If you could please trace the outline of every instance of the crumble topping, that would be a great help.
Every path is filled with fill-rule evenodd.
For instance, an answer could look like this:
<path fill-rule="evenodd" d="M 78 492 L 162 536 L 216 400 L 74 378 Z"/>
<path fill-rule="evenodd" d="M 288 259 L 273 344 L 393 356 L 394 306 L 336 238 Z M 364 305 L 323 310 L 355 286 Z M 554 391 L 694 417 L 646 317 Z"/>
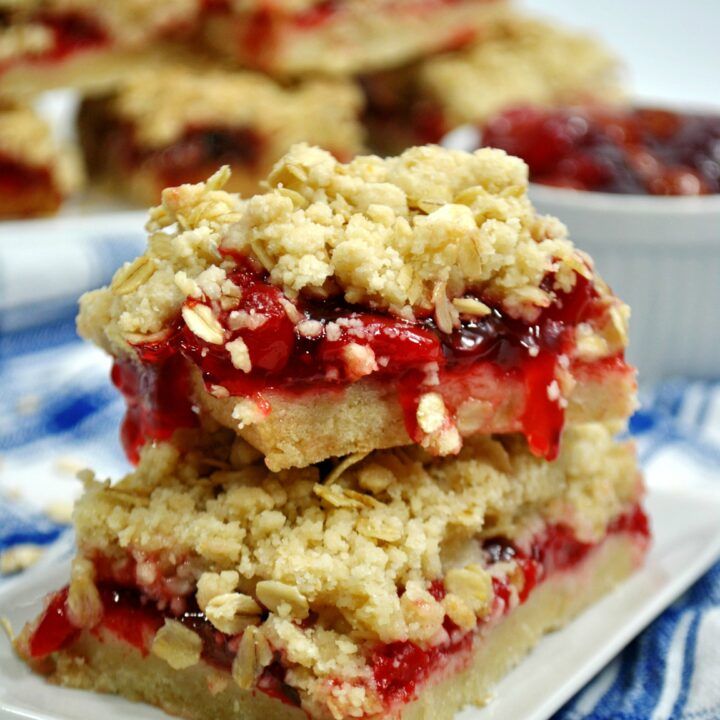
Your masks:
<path fill-rule="evenodd" d="M 176 620 L 166 618 L 164 624 L 157 632 L 154 637 L 151 649 L 152 653 L 163 659 L 175 670 L 191 667 L 200 661 L 202 646 L 202 641 L 199 635 Z"/>
<path fill-rule="evenodd" d="M 8 61 L 21 56 L 30 55 L 40 55 L 53 47 L 53 35 L 49 29 L 41 25 L 30 23 L 5 26 L 0 29 L 0 63 Z"/>
<path fill-rule="evenodd" d="M 0 104 L 0 153 L 22 165 L 48 169 L 61 193 L 65 195 L 79 188 L 82 183 L 83 175 L 79 157 L 70 148 L 60 147 L 52 136 L 50 126 L 31 108 L 24 105 L 4 105 Z"/>
<path fill-rule="evenodd" d="M 545 22 L 511 17 L 489 25 L 488 34 L 469 49 L 431 59 L 419 64 L 417 83 L 441 105 L 450 127 L 466 123 L 479 122 L 514 103 L 549 104 L 581 100 L 585 97 L 617 99 L 621 96 L 618 62 L 605 47 L 592 37 L 560 29 Z"/>
<path fill-rule="evenodd" d="M 483 315 L 485 306 L 464 296 L 471 291 L 499 304 L 509 315 L 531 321 L 553 300 L 556 290 L 570 291 L 579 275 L 593 278 L 598 291 L 611 305 L 615 300 L 593 271 L 589 259 L 572 246 L 560 221 L 536 214 L 527 196 L 527 166 L 499 150 L 481 149 L 471 154 L 430 146 L 414 148 L 395 158 L 359 157 L 344 165 L 326 151 L 302 144 L 294 146 L 272 169 L 266 192 L 247 199 L 221 190 L 229 174 L 224 168 L 205 183 L 164 190 L 161 205 L 150 211 L 148 250 L 140 259 L 120 270 L 109 287 L 84 295 L 77 325 L 82 335 L 117 355 L 131 351 L 127 344 L 153 340 L 179 312 L 187 297 L 197 297 L 198 279 L 210 269 L 232 269 L 235 261 L 220 251 L 245 254 L 265 268 L 272 283 L 280 287 L 288 298 L 342 294 L 347 301 L 385 310 L 408 319 L 433 313 L 440 328 L 449 332 L 462 314 Z M 360 374 L 383 359 L 353 356 L 350 361 Z M 221 304 L 232 308 L 234 293 L 217 284 Z M 209 333 L 219 342 L 218 330 L 208 316 Z M 551 287 L 544 282 L 549 273 L 555 277 Z M 313 333 L 312 326 L 302 326 L 303 333 Z"/>
<path fill-rule="evenodd" d="M 358 117 L 362 109 L 362 97 L 355 85 L 347 81 L 309 80 L 291 88 L 284 88 L 265 76 L 250 72 L 227 72 L 219 70 L 200 70 L 178 65 L 135 75 L 111 99 L 111 107 L 118 117 L 133 123 L 134 139 L 141 147 L 160 148 L 180 138 L 189 127 L 243 127 L 259 130 L 276 151 L 276 158 L 296 141 L 303 140 L 349 155 L 359 152 L 362 147 L 362 132 Z"/>

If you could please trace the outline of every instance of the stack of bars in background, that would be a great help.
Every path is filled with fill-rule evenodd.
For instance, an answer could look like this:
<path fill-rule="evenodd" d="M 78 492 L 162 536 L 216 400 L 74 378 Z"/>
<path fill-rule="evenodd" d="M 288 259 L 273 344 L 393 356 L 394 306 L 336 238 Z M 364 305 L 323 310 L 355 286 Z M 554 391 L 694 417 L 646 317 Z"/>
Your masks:
<path fill-rule="evenodd" d="M 516 13 L 505 0 L 168 0 L 115 0 L 106 4 L 85 0 L 0 0 L 0 218 L 45 215 L 56 212 L 67 197 L 77 196 L 87 174 L 89 184 L 144 206 L 158 203 L 162 188 L 202 180 L 224 163 L 233 167 L 232 190 L 252 194 L 277 160 L 296 142 L 305 141 L 326 148 L 342 161 L 366 151 L 395 154 L 413 145 L 438 142 L 449 130 L 465 123 L 481 124 L 493 114 L 517 104 L 546 105 L 617 99 L 620 86 L 618 66 L 609 53 L 592 39 Z M 72 89 L 80 99 L 76 142 L 60 143 L 32 106 L 45 90 Z"/>
<path fill-rule="evenodd" d="M 82 297 L 78 330 L 114 357 L 113 380 L 128 402 L 121 437 L 136 469 L 114 485 L 84 473 L 85 492 L 74 511 L 78 550 L 68 586 L 47 599 L 45 610 L 16 638 L 17 651 L 38 671 L 67 686 L 120 694 L 192 719 L 353 718 L 449 718 L 466 703 L 483 704 L 494 684 L 547 632 L 561 626 L 639 567 L 648 546 L 648 523 L 641 506 L 643 487 L 632 444 L 616 438 L 635 404 L 635 373 L 624 361 L 628 311 L 596 274 L 589 258 L 574 248 L 559 220 L 537 215 L 527 196 L 527 168 L 522 161 L 490 148 L 470 154 L 425 145 L 385 160 L 365 155 L 343 165 L 327 151 L 299 143 L 273 167 L 264 192 L 248 199 L 226 191 L 227 167 L 203 183 L 167 189 L 150 214 L 146 254 L 119 269 L 110 285 Z"/>

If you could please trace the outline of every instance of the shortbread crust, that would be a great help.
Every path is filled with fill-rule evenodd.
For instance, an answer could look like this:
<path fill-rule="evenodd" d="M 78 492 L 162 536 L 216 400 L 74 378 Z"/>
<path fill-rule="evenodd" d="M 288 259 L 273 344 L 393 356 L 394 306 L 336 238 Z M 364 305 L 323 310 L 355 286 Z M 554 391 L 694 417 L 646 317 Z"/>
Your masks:
<path fill-rule="evenodd" d="M 260 421 L 246 423 L 245 419 L 253 410 L 243 398 L 214 396 L 206 387 L 199 370 L 193 369 L 191 374 L 194 402 L 219 423 L 237 432 L 262 453 L 268 469 L 277 471 L 292 467 L 303 467 L 327 458 L 411 444 L 413 440 L 408 433 L 400 400 L 394 388 L 372 380 L 359 380 L 341 391 L 309 392 L 301 396 L 270 392 L 262 395 L 269 411 Z M 447 407 L 455 408 L 455 421 L 460 436 L 464 438 L 479 434 L 522 432 L 522 409 L 528 399 L 521 377 L 511 378 L 489 368 L 482 368 L 471 375 L 472 398 L 466 398 L 469 385 L 466 375 L 460 381 L 447 380 L 439 389 Z M 593 421 L 606 422 L 619 421 L 630 416 L 636 408 L 636 382 L 634 370 L 623 363 L 613 361 L 606 364 L 577 364 L 572 368 L 573 388 L 567 393 L 565 416 L 568 425 Z"/>

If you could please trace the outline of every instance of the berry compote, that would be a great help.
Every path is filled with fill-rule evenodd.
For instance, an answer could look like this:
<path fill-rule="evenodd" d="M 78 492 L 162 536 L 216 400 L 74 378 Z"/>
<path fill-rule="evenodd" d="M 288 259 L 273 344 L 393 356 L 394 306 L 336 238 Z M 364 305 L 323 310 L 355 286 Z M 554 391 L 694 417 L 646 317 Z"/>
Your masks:
<path fill-rule="evenodd" d="M 525 160 L 529 165 L 531 180 L 536 183 L 585 190 L 624 194 L 677 195 L 700 195 L 720 193 L 720 115 L 677 113 L 661 109 L 590 106 L 549 109 L 516 107 L 494 117 L 483 127 L 483 144 L 502 149 Z"/>
<path fill-rule="evenodd" d="M 288 301 L 248 259 L 239 255 L 227 277 L 243 290 L 235 310 L 218 310 L 217 319 L 224 331 L 223 343 L 241 338 L 249 356 L 251 371 L 236 368 L 225 344 L 213 344 L 195 335 L 180 316 L 172 323 L 164 340 L 135 346 L 136 358 L 117 360 L 111 378 L 126 398 L 128 409 L 121 433 L 128 457 L 137 463 L 140 448 L 148 439 L 165 440 L 178 428 L 195 426 L 197 419 L 190 399 L 188 367 L 200 369 L 207 391 L 251 399 L 266 416 L 271 409 L 263 393 L 283 391 L 288 397 L 320 391 L 341 390 L 358 379 L 346 355 L 349 345 L 367 347 L 377 361 L 371 372 L 374 378 L 396 388 L 409 437 L 418 443 L 422 439 L 416 416 L 422 394 L 452 381 L 457 388 L 465 378 L 470 393 L 470 376 L 479 368 L 492 368 L 497 376 L 511 377 L 523 384 L 526 402 L 517 428 L 526 434 L 532 452 L 549 460 L 556 458 L 564 419 L 564 407 L 549 389 L 556 379 L 561 358 L 572 351 L 577 324 L 592 322 L 608 311 L 593 282 L 578 274 L 574 287 L 567 292 L 555 291 L 555 300 L 530 323 L 509 317 L 496 303 L 484 317 L 463 319 L 450 333 L 442 332 L 430 315 L 410 321 L 335 300 L 315 303 L 299 299 L 293 305 L 298 316 L 312 323 L 313 333 L 303 335 L 286 313 Z M 246 317 L 262 317 L 262 324 L 233 329 L 233 315 L 243 311 Z M 206 297 L 186 300 L 185 309 L 212 304 Z M 462 399 L 447 397 L 446 405 L 453 414 Z M 427 385 L 427 367 L 435 368 L 437 383 Z M 550 291 L 555 278 L 549 273 L 542 286 Z"/>

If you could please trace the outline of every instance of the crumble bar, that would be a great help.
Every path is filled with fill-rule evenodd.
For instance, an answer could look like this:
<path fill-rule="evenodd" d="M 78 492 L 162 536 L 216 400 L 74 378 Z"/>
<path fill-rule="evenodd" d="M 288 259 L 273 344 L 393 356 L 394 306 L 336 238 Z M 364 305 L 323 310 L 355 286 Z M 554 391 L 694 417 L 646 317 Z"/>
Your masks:
<path fill-rule="evenodd" d="M 58 210 L 65 199 L 82 185 L 83 173 L 79 159 L 72 149 L 60 146 L 52 137 L 50 127 L 31 107 L 16 104 L 10 105 L 0 103 L 0 218 L 32 217 L 53 214 Z"/>
<path fill-rule="evenodd" d="M 485 149 L 469 154 L 430 146 L 412 149 L 397 158 L 359 157 L 344 165 L 322 150 L 299 144 L 277 163 L 269 177 L 267 191 L 246 200 L 221 189 L 229 173 L 221 171 L 206 183 L 165 190 L 162 205 L 151 211 L 147 253 L 119 270 L 110 286 L 82 297 L 78 331 L 116 357 L 113 379 L 129 403 L 122 436 L 131 458 L 148 438 L 167 439 L 177 427 L 197 424 L 196 406 L 236 430 L 260 450 L 272 470 L 413 441 L 440 455 L 458 452 L 464 436 L 480 432 L 525 432 L 535 453 L 551 458 L 556 454 L 567 409 L 572 422 L 626 418 L 634 407 L 634 371 L 623 362 L 628 310 L 603 284 L 586 256 L 574 248 L 558 220 L 537 215 L 527 197 L 527 166 L 501 151 Z"/>
<path fill-rule="evenodd" d="M 509 16 L 490 24 L 483 35 L 471 46 L 455 52 L 424 59 L 413 65 L 397 70 L 367 75 L 361 80 L 367 96 L 366 122 L 372 147 L 382 153 L 396 153 L 409 146 L 439 141 L 450 130 L 464 124 L 480 124 L 498 112 L 518 104 L 545 106 L 560 105 L 571 102 L 615 101 L 622 97 L 619 63 L 604 46 L 592 37 L 562 29 L 544 22 L 519 16 Z"/>
<path fill-rule="evenodd" d="M 186 434 L 174 443 L 145 448 L 139 467 L 116 486 L 85 476 L 86 490 L 75 511 L 79 555 L 73 565 L 70 587 L 49 598 L 46 611 L 19 636 L 18 649 L 36 667 L 61 683 L 144 699 L 185 717 L 301 717 L 301 709 L 311 718 L 411 718 L 435 708 L 433 717 L 448 718 L 465 702 L 481 702 L 490 685 L 530 648 L 541 634 L 561 624 L 632 571 L 642 560 L 648 541 L 647 520 L 639 506 L 642 486 L 631 445 L 614 442 L 611 428 L 596 424 L 570 428 L 558 460 L 549 463 L 533 456 L 521 436 L 474 437 L 456 458 L 437 460 L 418 448 L 399 449 L 271 475 L 244 442 L 229 432 Z"/>
<path fill-rule="evenodd" d="M 344 76 L 399 65 L 425 55 L 466 45 L 481 32 L 486 24 L 504 13 L 506 3 L 501 0 L 350 0 L 270 3 L 263 0 L 232 0 L 213 4 L 213 9 L 204 17 L 205 37 L 210 47 L 228 56 L 244 67 L 250 67 L 278 76 L 300 76 L 319 73 L 326 75 Z"/>
<path fill-rule="evenodd" d="M 264 76 L 248 72 L 232 72 L 171 65 L 164 69 L 138 73 L 108 97 L 85 99 L 79 113 L 79 132 L 87 163 L 93 174 L 112 183 L 115 187 L 142 204 L 158 203 L 163 188 L 204 180 L 224 164 L 230 165 L 233 173 L 226 189 L 246 194 L 255 193 L 275 162 L 296 142 L 303 140 L 323 146 L 340 158 L 349 159 L 362 150 L 362 130 L 359 120 L 362 104 L 361 94 L 351 82 L 310 80 L 291 88 L 284 88 Z"/>
<path fill-rule="evenodd" d="M 111 87 L 121 78 L 166 54 L 166 48 L 157 47 L 160 39 L 182 39 L 196 26 L 201 8 L 199 0 L 166 0 L 160 3 L 150 0 L 119 0 L 111 2 L 97 2 L 93 0 L 29 0 L 25 3 L 0 3 L 0 93 L 4 95 L 27 95 L 62 86 L 73 86 L 85 90 Z"/>

